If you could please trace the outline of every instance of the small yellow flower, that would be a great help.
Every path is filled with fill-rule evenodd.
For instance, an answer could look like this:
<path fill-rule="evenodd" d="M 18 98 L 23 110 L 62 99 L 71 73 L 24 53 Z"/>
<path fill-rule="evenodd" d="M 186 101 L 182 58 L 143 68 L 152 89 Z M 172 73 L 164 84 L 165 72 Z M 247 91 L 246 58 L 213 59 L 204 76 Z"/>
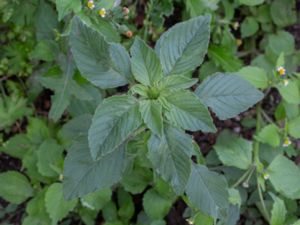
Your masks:
<path fill-rule="evenodd" d="M 278 71 L 279 75 L 284 76 L 286 73 L 286 69 L 283 67 L 281 66 L 277 68 L 277 73 Z"/>
<path fill-rule="evenodd" d="M 290 139 L 287 137 L 286 137 L 283 143 L 283 147 L 288 147 L 291 143 Z"/>
<path fill-rule="evenodd" d="M 233 23 L 233 26 L 234 30 L 238 30 L 239 26 L 240 26 L 239 21 L 238 23 L 237 21 Z"/>
<path fill-rule="evenodd" d="M 289 80 L 288 79 L 284 79 L 283 81 L 283 85 L 286 86 L 289 84 Z"/>
<path fill-rule="evenodd" d="M 268 180 L 270 176 L 267 172 L 264 172 L 263 174 L 263 178 L 266 180 Z"/>
<path fill-rule="evenodd" d="M 98 12 L 98 13 L 103 19 L 106 15 L 106 9 L 105 8 L 101 8 Z"/>
<path fill-rule="evenodd" d="M 239 48 L 243 43 L 241 39 L 236 39 L 236 44 Z"/>
<path fill-rule="evenodd" d="M 94 9 L 95 7 L 94 1 L 93 0 L 89 0 L 87 4 L 87 7 L 90 9 Z"/>

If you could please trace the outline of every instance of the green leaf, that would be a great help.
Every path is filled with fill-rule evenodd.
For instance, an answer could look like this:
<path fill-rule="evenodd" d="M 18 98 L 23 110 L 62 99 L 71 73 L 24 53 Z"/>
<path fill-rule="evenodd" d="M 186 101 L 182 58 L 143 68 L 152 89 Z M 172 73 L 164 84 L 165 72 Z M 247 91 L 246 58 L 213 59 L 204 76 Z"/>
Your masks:
<path fill-rule="evenodd" d="M 265 0 L 237 0 L 241 3 L 239 4 L 243 4 L 249 6 L 254 6 L 262 4 L 264 1 Z"/>
<path fill-rule="evenodd" d="M 272 162 L 269 166 L 268 168 L 268 172 L 270 176 L 270 180 L 276 190 L 288 198 L 293 199 L 299 199 L 300 197 L 300 169 L 292 161 L 281 155 L 278 155 Z"/>
<path fill-rule="evenodd" d="M 268 87 L 268 79 L 267 74 L 265 70 L 261 68 L 253 66 L 247 66 L 245 67 L 244 67 L 238 71 L 237 75 L 243 78 L 251 84 L 257 88 L 259 88 L 264 89 Z"/>
<path fill-rule="evenodd" d="M 55 177 L 59 175 L 55 168 L 59 168 L 60 164 L 63 160 L 63 147 L 58 144 L 56 140 L 52 139 L 46 139 L 41 145 L 38 149 L 37 152 L 38 161 L 37 164 L 38 170 L 43 176 L 50 177 Z"/>
<path fill-rule="evenodd" d="M 74 63 L 70 55 L 66 57 L 60 57 L 60 63 L 63 71 L 63 75 L 59 78 L 49 77 L 38 77 L 37 80 L 45 87 L 54 91 L 55 93 L 51 98 L 52 105 L 49 113 L 49 117 L 55 121 L 57 121 L 62 115 L 70 103 L 71 99 L 73 96 L 81 100 L 91 100 L 91 97 L 89 93 L 73 80 L 73 78 L 75 67 Z"/>
<path fill-rule="evenodd" d="M 280 145 L 280 140 L 279 131 L 278 127 L 274 124 L 270 124 L 261 129 L 256 137 L 255 135 L 255 137 L 256 139 L 261 142 L 264 143 L 271 145 L 272 147 L 276 147 Z"/>
<path fill-rule="evenodd" d="M 288 131 L 291 136 L 295 138 L 300 138 L 300 117 L 298 117 L 294 119 L 290 121 L 289 120 L 288 127 Z"/>
<path fill-rule="evenodd" d="M 277 26 L 282 27 L 283 27 L 295 24 L 297 20 L 296 9 L 295 11 L 296 5 L 296 4 L 295 0 L 275 0 L 273 1 L 272 1 L 270 10 L 272 18 L 272 19 Z"/>
<path fill-rule="evenodd" d="M 243 65 L 241 60 L 234 55 L 231 50 L 223 46 L 219 46 L 211 44 L 209 48 L 208 53 L 209 58 L 213 60 L 216 65 L 222 67 L 223 70 L 229 72 L 234 72 L 240 69 L 242 66 Z"/>
<path fill-rule="evenodd" d="M 287 86 L 282 85 L 284 84 L 279 84 L 276 86 L 284 100 L 289 103 L 294 104 L 299 104 L 300 102 L 300 98 L 299 89 L 296 81 L 294 81 L 290 80 Z"/>
<path fill-rule="evenodd" d="M 255 104 L 263 98 L 263 94 L 252 86 L 246 81 L 239 77 L 228 73 L 220 74 L 222 73 L 218 73 L 214 75 L 209 77 L 202 82 L 196 90 L 195 92 L 204 104 L 212 109 L 220 119 L 224 120 L 230 118 L 234 117 L 240 113 L 246 110 Z"/>
<path fill-rule="evenodd" d="M 80 11 L 81 9 L 81 1 L 79 0 L 56 0 L 56 6 L 58 13 L 58 18 L 60 22 L 67 14 L 68 14 L 73 11 L 75 12 L 75 13 Z"/>
<path fill-rule="evenodd" d="M 53 31 L 58 28 L 58 24 L 57 15 L 55 11 L 52 7 L 52 6 L 47 3 L 43 0 L 40 0 L 38 6 L 35 21 L 36 34 L 37 40 L 46 40 L 46 39 L 50 40 L 54 40 L 55 36 L 55 32 Z"/>
<path fill-rule="evenodd" d="M 248 169 L 251 164 L 252 160 L 252 143 L 232 133 L 227 130 L 224 130 L 218 137 L 217 142 L 214 146 L 214 150 L 215 149 L 218 156 L 222 163 L 228 166 L 233 166 L 244 170 Z"/>
<path fill-rule="evenodd" d="M 133 197 L 127 192 L 124 190 L 125 189 L 119 188 L 117 193 L 118 195 L 118 204 L 119 208 L 118 211 L 118 215 L 122 220 L 123 221 L 128 221 L 131 219 L 135 212 L 135 206 L 133 201 Z"/>
<path fill-rule="evenodd" d="M 189 177 L 191 169 L 191 162 L 190 157 L 193 150 L 193 146 L 192 139 L 182 131 L 174 127 L 165 124 L 164 135 L 162 138 L 160 138 L 153 134 L 149 140 L 148 145 L 149 151 L 148 156 L 152 163 L 155 170 L 161 175 L 163 179 L 171 183 L 172 186 L 176 193 L 178 194 L 182 193 L 185 187 Z"/>
<path fill-rule="evenodd" d="M 89 150 L 87 138 L 85 137 L 81 137 L 69 148 L 68 154 L 65 160 L 64 169 L 64 178 L 63 182 L 64 188 L 64 195 L 66 199 L 72 199 L 77 197 L 81 197 L 87 194 L 95 191 L 99 189 L 109 188 L 120 180 L 122 173 L 124 165 L 124 154 L 125 150 L 123 145 L 119 147 L 113 152 L 106 155 L 95 161 L 91 158 Z"/>
<path fill-rule="evenodd" d="M 287 212 L 284 201 L 278 197 L 277 197 L 273 194 L 270 196 L 272 197 L 274 201 L 271 213 L 271 225 L 283 225 L 285 224 L 285 220 Z"/>
<path fill-rule="evenodd" d="M 172 76 L 166 76 L 159 82 L 159 86 L 163 88 L 161 89 L 177 90 L 190 88 L 198 82 L 198 79 L 195 79 L 191 78 L 181 75 L 174 75 Z"/>
<path fill-rule="evenodd" d="M 131 54 L 131 65 L 133 74 L 136 80 L 143 84 L 148 86 L 152 86 L 160 80 L 163 76 L 163 74 L 160 62 L 158 58 L 153 49 L 148 46 L 143 40 L 138 37 L 136 37 L 132 46 L 130 50 Z"/>
<path fill-rule="evenodd" d="M 218 9 L 218 4 L 220 0 L 186 0 L 185 3 L 187 10 L 188 11 L 189 11 L 191 17 L 194 17 L 202 15 L 207 11 L 213 11 L 217 9 Z"/>
<path fill-rule="evenodd" d="M 26 135 L 21 133 L 22 134 L 17 134 L 8 139 L 1 147 L 0 145 L 0 152 L 3 152 L 8 155 L 17 158 L 22 159 L 24 155 L 25 155 L 27 151 L 31 146 L 31 144 L 29 140 Z"/>
<path fill-rule="evenodd" d="M 229 205 L 228 200 L 228 190 L 227 192 L 228 185 L 224 177 L 215 172 L 209 171 L 207 167 L 200 165 L 193 164 L 192 168 L 192 172 L 189 179 L 186 189 L 186 193 L 190 202 L 196 207 L 200 209 L 203 212 L 212 217 L 216 219 L 220 217 L 220 211 L 228 208 Z"/>
<path fill-rule="evenodd" d="M 251 17 L 246 17 L 246 19 L 242 22 L 241 27 L 241 32 L 242 38 L 250 37 L 254 35 L 258 30 L 259 29 L 259 25 L 255 18 Z"/>
<path fill-rule="evenodd" d="M 103 189 L 89 194 L 81 198 L 81 204 L 86 207 L 92 210 L 98 211 L 104 207 L 111 199 L 112 191 L 109 189 Z"/>
<path fill-rule="evenodd" d="M 45 202 L 45 198 L 46 188 L 36 193 L 36 195 L 27 203 L 26 210 L 27 215 L 25 218 L 22 223 L 22 225 L 47 225 L 51 224 L 51 221 L 47 212 L 46 211 Z"/>
<path fill-rule="evenodd" d="M 54 225 L 68 215 L 68 213 L 74 209 L 77 203 L 77 200 L 67 201 L 63 198 L 62 184 L 58 183 L 53 183 L 48 189 L 45 196 L 45 203 L 46 209 L 52 221 L 52 225 Z"/>
<path fill-rule="evenodd" d="M 295 40 L 293 36 L 293 35 L 288 32 L 284 31 L 278 31 L 277 33 L 269 35 L 268 38 L 268 43 L 266 49 L 266 51 L 267 55 L 273 59 L 274 63 L 275 63 L 279 55 L 283 53 L 286 55 L 292 54 L 294 52 L 295 48 Z"/>
<path fill-rule="evenodd" d="M 164 196 L 161 195 L 153 189 L 150 189 L 144 194 L 143 199 L 143 206 L 146 213 L 152 220 L 156 220 L 163 219 L 167 214 L 171 208 L 173 202 L 169 199 Z"/>
<path fill-rule="evenodd" d="M 176 75 L 185 74 L 194 70 L 198 66 L 202 63 L 208 47 L 210 34 L 210 23 L 211 19 L 210 16 L 202 16 L 183 22 L 177 24 L 171 28 L 161 36 L 156 45 L 156 52 L 159 56 L 163 69 L 165 75 Z"/>
<path fill-rule="evenodd" d="M 114 151 L 121 145 L 140 127 L 142 122 L 137 100 L 133 97 L 124 95 L 121 96 L 115 96 L 105 99 L 98 107 L 93 117 L 92 124 L 90 128 L 88 137 L 91 154 L 93 159 L 96 159 Z"/>
<path fill-rule="evenodd" d="M 36 60 L 42 60 L 47 62 L 51 62 L 55 60 L 56 55 L 58 51 L 57 45 L 54 41 L 50 40 L 41 40 L 43 41 L 39 41 L 30 54 L 30 58 Z"/>
<path fill-rule="evenodd" d="M 236 205 L 241 206 L 242 202 L 241 196 L 239 190 L 233 188 L 229 188 L 228 190 L 229 196 L 229 201 L 232 205 Z"/>
<path fill-rule="evenodd" d="M 116 44 L 109 44 L 105 39 L 103 35 L 89 27 L 85 24 L 77 17 L 73 21 L 70 36 L 70 43 L 72 52 L 76 63 L 82 75 L 88 80 L 95 85 L 101 88 L 111 88 L 121 86 L 127 84 L 128 70 L 124 70 L 123 64 L 129 63 L 129 57 L 124 48 Z M 120 65 L 116 66 L 115 62 L 117 54 L 122 57 L 122 68 Z"/>
<path fill-rule="evenodd" d="M 215 132 L 216 130 L 211 117 L 208 110 L 197 97 L 195 94 L 189 91 L 181 90 L 182 91 L 170 92 L 164 95 L 161 101 L 165 101 L 166 108 L 165 115 L 171 123 L 182 128 L 186 130 L 195 131 L 200 130 L 204 132 Z"/>
<path fill-rule="evenodd" d="M 144 122 L 151 131 L 155 134 L 159 136 L 162 136 L 163 132 L 163 125 L 162 108 L 161 103 L 156 100 L 143 100 L 139 102 L 139 109 L 140 111 Z"/>
<path fill-rule="evenodd" d="M 33 189 L 30 184 L 26 177 L 22 174 L 18 172 L 12 171 L 7 171 L 9 172 L 0 173 L 0 184 L 1 182 L 0 189 L 0 197 L 1 197 L 7 201 L 15 204 L 19 204 L 23 202 L 28 198 L 32 196 L 33 196 Z"/>

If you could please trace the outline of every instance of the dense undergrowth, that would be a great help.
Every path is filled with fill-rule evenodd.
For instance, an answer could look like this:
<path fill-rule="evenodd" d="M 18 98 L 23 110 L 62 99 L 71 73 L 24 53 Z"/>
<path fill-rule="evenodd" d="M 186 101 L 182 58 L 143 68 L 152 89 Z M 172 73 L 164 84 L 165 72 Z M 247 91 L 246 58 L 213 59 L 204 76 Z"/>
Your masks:
<path fill-rule="evenodd" d="M 61 224 L 148 225 L 182 225 L 186 224 L 205 225 L 300 225 L 300 153 L 300 98 L 299 47 L 300 33 L 299 20 L 300 2 L 293 0 L 129 0 L 125 1 L 99 0 L 1 0 L 0 5 L 0 200 L 0 224 L 49 225 Z"/>

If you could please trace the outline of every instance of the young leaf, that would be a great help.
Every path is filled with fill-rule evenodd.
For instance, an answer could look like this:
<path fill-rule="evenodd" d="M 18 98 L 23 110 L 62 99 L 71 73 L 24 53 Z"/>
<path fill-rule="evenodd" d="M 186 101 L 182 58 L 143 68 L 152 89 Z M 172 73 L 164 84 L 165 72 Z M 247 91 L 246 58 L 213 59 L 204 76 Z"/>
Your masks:
<path fill-rule="evenodd" d="M 189 179 L 186 189 L 186 192 L 190 202 L 195 206 L 205 213 L 216 219 L 220 217 L 220 211 L 229 208 L 228 197 L 228 190 L 227 192 L 228 185 L 225 178 L 217 173 L 209 171 L 207 167 L 200 165 L 193 164 L 192 168 L 192 172 Z"/>
<path fill-rule="evenodd" d="M 67 14 L 68 14 L 73 11 L 75 12 L 79 12 L 81 9 L 81 1 L 79 0 L 56 0 L 56 5 L 58 13 L 58 18 L 60 22 Z"/>
<path fill-rule="evenodd" d="M 285 224 L 285 220 L 287 212 L 284 201 L 278 197 L 273 194 L 270 196 L 272 197 L 274 201 L 271 213 L 271 225 L 283 225 Z"/>
<path fill-rule="evenodd" d="M 143 198 L 143 206 L 146 213 L 152 220 L 157 220 L 162 219 L 166 216 L 170 209 L 172 205 L 172 200 L 169 199 L 164 196 L 160 195 L 156 190 L 152 189 L 149 189 L 145 194 Z"/>
<path fill-rule="evenodd" d="M 193 151 L 193 146 L 192 139 L 179 129 L 165 124 L 164 132 L 164 136 L 160 138 L 155 135 L 152 135 L 148 143 L 149 153 L 149 157 L 156 171 L 161 175 L 163 179 L 171 183 L 172 186 L 176 193 L 178 194 L 182 193 L 185 187 L 189 177 L 191 169 L 191 161 L 190 159 L 191 151 Z"/>
<path fill-rule="evenodd" d="M 166 100 L 167 108 L 165 114 L 171 123 L 182 128 L 186 130 L 195 131 L 200 130 L 204 132 L 215 132 L 216 130 L 211 117 L 208 110 L 201 102 L 194 93 L 189 91 L 181 90 L 176 92 L 171 92 L 167 94 L 162 98 Z"/>
<path fill-rule="evenodd" d="M 57 224 L 57 222 L 67 216 L 69 212 L 73 210 L 77 203 L 77 200 L 67 201 L 63 198 L 62 184 L 58 183 L 53 183 L 48 189 L 46 193 L 45 199 L 45 203 L 46 209 L 52 221 L 52 225 Z"/>
<path fill-rule="evenodd" d="M 100 158 L 96 162 L 92 159 L 89 151 L 88 142 L 86 137 L 81 137 L 69 148 L 68 154 L 65 160 L 64 169 L 64 175 L 63 186 L 64 195 L 66 199 L 72 199 L 77 197 L 81 197 L 87 194 L 95 191 L 99 189 L 109 188 L 114 184 L 118 182 L 121 178 L 122 173 L 124 165 L 124 156 L 125 150 L 123 144 L 114 151 Z"/>
<path fill-rule="evenodd" d="M 271 145 L 272 147 L 276 147 L 279 146 L 280 142 L 279 129 L 275 124 L 270 124 L 261 129 L 256 137 L 255 135 L 255 137 L 256 139 L 261 142 L 264 143 Z"/>
<path fill-rule="evenodd" d="M 111 88 L 121 86 L 127 84 L 127 78 L 126 80 L 128 70 L 122 71 L 120 66 L 116 66 L 114 61 L 116 57 L 110 57 L 116 55 L 117 53 L 128 59 L 125 61 L 129 61 L 129 57 L 125 50 L 121 47 L 118 48 L 114 47 L 118 44 L 111 45 L 107 43 L 103 36 L 98 32 L 89 27 L 83 23 L 80 19 L 76 17 L 73 21 L 70 36 L 70 43 L 72 52 L 76 63 L 80 71 L 85 78 L 95 85 L 101 88 Z"/>
<path fill-rule="evenodd" d="M 63 72 L 63 76 L 59 78 L 45 77 L 38 77 L 37 80 L 45 87 L 50 89 L 54 91 L 55 93 L 51 98 L 52 105 L 49 113 L 49 117 L 55 121 L 57 121 L 62 115 L 70 103 L 72 97 L 74 96 L 81 100 L 91 100 L 91 97 L 87 91 L 85 90 L 73 80 L 75 66 L 71 56 L 65 57 L 67 58 L 61 57 L 60 62 Z"/>
<path fill-rule="evenodd" d="M 131 65 L 133 74 L 136 80 L 143 84 L 147 86 L 152 86 L 160 80 L 163 76 L 163 74 L 160 62 L 158 58 L 153 49 L 148 46 L 143 40 L 137 37 L 136 37 L 130 51 L 131 53 Z"/>
<path fill-rule="evenodd" d="M 114 151 L 128 139 L 141 125 L 142 121 L 138 106 L 138 102 L 135 98 L 130 96 L 123 95 L 121 96 L 115 96 L 105 99 L 98 107 L 93 117 L 92 123 L 90 128 L 88 137 L 91 154 L 92 158 L 95 160 L 98 158 Z"/>
<path fill-rule="evenodd" d="M 139 109 L 140 111 L 145 124 L 146 124 L 153 133 L 159 136 L 162 136 L 163 132 L 163 122 L 162 111 L 162 107 L 159 101 L 155 100 L 143 100 L 139 102 Z"/>
<path fill-rule="evenodd" d="M 205 16 L 200 16 L 190 20 L 176 24 L 175 26 L 171 28 L 161 36 L 156 45 L 156 52 L 159 56 L 163 69 L 165 75 L 176 75 L 185 74 L 192 71 L 203 62 L 204 57 L 207 52 L 209 42 L 210 34 L 210 23 L 211 19 L 209 15 Z"/>
<path fill-rule="evenodd" d="M 224 130 L 218 137 L 217 142 L 214 146 L 214 148 L 219 158 L 223 163 L 224 164 L 228 166 L 233 166 L 242 169 L 247 169 L 251 165 L 252 159 L 252 143 L 229 132 L 230 131 Z"/>
<path fill-rule="evenodd" d="M 9 202 L 16 204 L 20 204 L 21 203 L 33 195 L 33 189 L 25 176 L 18 172 L 12 171 L 7 171 L 9 172 L 0 173 L 0 184 L 1 182 L 0 189 L 0 197 L 4 199 Z"/>
<path fill-rule="evenodd" d="M 289 81 L 288 85 L 286 86 L 282 85 L 284 84 L 279 84 L 276 86 L 284 100 L 289 103 L 294 104 L 299 104 L 300 102 L 300 96 L 299 89 L 298 85 L 296 81 Z"/>
<path fill-rule="evenodd" d="M 263 94 L 252 86 L 246 81 L 239 77 L 228 73 L 223 74 L 219 73 L 209 77 L 201 83 L 195 92 L 204 104 L 211 108 L 216 114 L 219 118 L 223 120 L 234 117 L 240 113 L 246 110 L 252 106 L 263 98 Z"/>
<path fill-rule="evenodd" d="M 197 83 L 199 79 L 195 79 L 191 78 L 181 75 L 174 75 L 172 76 L 166 76 L 159 82 L 159 86 L 160 86 L 164 89 L 175 90 L 186 89 L 191 87 Z"/>
<path fill-rule="evenodd" d="M 268 172 L 270 176 L 270 180 L 276 190 L 285 196 L 292 199 L 299 199 L 300 197 L 300 169 L 291 161 L 285 157 L 281 155 L 278 155 L 272 162 L 269 166 L 268 168 Z"/>
<path fill-rule="evenodd" d="M 259 88 L 264 89 L 268 87 L 268 79 L 267 74 L 264 69 L 258 67 L 250 66 L 246 66 L 248 67 L 243 67 L 242 69 L 238 71 L 237 75 L 238 75 L 243 78 L 251 84 L 257 88 Z"/>
<path fill-rule="evenodd" d="M 59 175 L 57 171 L 54 170 L 54 168 L 59 168 L 59 163 L 64 160 L 63 159 L 63 154 L 62 156 L 63 151 L 63 147 L 59 145 L 58 144 L 56 140 L 52 139 L 46 139 L 41 145 L 38 149 L 37 152 L 37 156 L 38 160 L 37 165 L 39 173 L 40 173 L 44 176 L 49 177 L 54 177 Z"/>

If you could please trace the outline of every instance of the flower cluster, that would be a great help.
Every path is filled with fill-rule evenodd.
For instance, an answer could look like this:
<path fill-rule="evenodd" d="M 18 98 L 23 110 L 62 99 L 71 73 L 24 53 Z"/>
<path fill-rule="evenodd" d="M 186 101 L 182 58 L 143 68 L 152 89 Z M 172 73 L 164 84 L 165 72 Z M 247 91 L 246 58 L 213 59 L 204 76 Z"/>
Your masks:
<path fill-rule="evenodd" d="M 283 77 L 283 81 L 282 81 L 284 86 L 287 86 L 289 84 L 289 80 L 287 79 L 286 78 L 286 70 L 283 66 L 279 66 L 277 69 L 277 73 L 279 74 L 282 79 Z"/>
<path fill-rule="evenodd" d="M 107 13 L 105 8 L 102 8 L 98 10 L 98 14 L 103 18 L 107 16 L 106 15 Z M 93 0 L 88 0 L 87 5 L 88 8 L 92 10 L 95 9 L 95 4 Z"/>

